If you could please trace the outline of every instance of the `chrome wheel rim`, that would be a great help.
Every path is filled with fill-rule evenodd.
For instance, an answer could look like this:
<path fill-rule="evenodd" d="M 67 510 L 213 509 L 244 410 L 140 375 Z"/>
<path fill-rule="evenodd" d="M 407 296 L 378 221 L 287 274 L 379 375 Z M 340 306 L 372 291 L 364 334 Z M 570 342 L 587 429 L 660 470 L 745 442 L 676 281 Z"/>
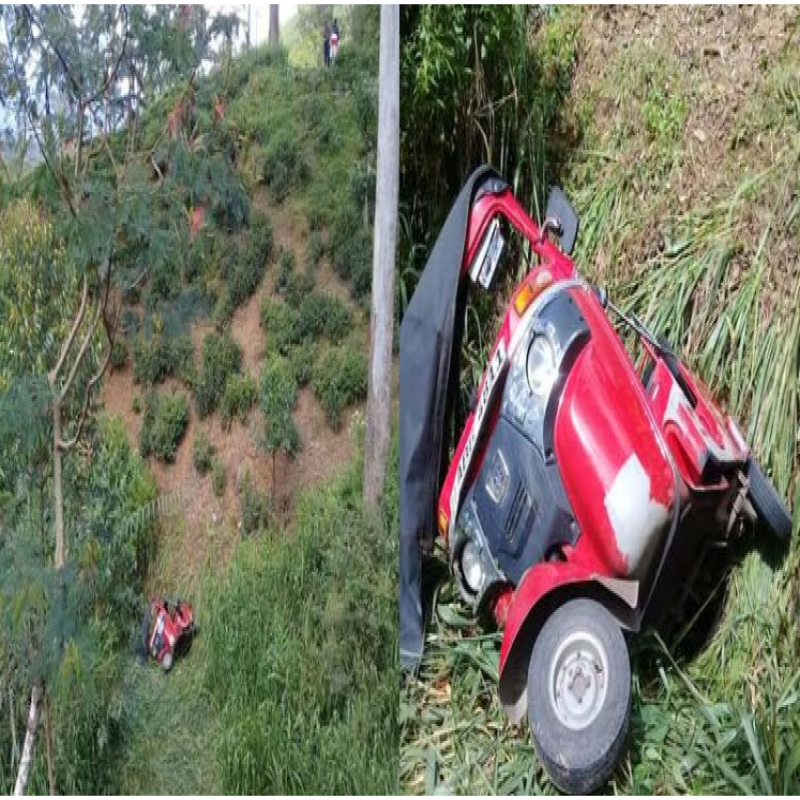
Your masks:
<path fill-rule="evenodd" d="M 597 718 L 606 701 L 609 679 L 607 654 L 604 646 L 596 636 L 588 631 L 576 631 L 564 638 L 554 652 L 550 662 L 548 687 L 552 709 L 561 723 L 571 730 L 583 730 Z"/>

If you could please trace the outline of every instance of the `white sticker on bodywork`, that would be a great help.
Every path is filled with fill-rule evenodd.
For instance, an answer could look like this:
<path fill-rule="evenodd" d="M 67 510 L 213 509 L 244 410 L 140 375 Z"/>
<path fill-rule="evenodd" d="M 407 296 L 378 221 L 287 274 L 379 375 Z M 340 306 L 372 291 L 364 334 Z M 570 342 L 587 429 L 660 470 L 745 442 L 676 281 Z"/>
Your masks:
<path fill-rule="evenodd" d="M 651 481 L 635 452 L 628 459 L 617 474 L 605 499 L 605 506 L 616 537 L 617 545 L 628 565 L 628 576 L 641 579 L 645 576 L 653 555 L 657 551 L 668 528 L 670 509 L 650 498 Z"/>
<path fill-rule="evenodd" d="M 488 409 L 501 375 L 508 360 L 507 351 L 504 343 L 501 339 L 489 365 L 485 380 L 479 397 L 471 430 L 458 463 L 450 498 L 450 532 L 452 533 L 460 502 L 461 489 L 469 469 L 485 418 Z"/>

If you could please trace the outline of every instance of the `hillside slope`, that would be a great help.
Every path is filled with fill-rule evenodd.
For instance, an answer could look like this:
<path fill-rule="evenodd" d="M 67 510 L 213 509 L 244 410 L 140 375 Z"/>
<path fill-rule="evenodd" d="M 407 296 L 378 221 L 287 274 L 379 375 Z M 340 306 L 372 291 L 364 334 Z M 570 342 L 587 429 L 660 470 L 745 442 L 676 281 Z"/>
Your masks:
<path fill-rule="evenodd" d="M 101 394 L 106 413 L 122 418 L 133 443 L 144 449 L 164 503 L 148 585 L 150 592 L 191 599 L 197 610 L 201 636 L 167 679 L 152 665 L 128 664 L 123 687 L 126 740 L 118 764 L 122 792 L 389 791 L 396 780 L 394 572 L 391 501 L 381 522 L 365 519 L 360 508 L 360 452 L 365 392 L 374 182 L 374 131 L 377 99 L 374 55 L 370 45 L 362 49 L 343 47 L 336 72 L 290 67 L 284 51 L 257 50 L 238 58 L 196 86 L 198 132 L 189 135 L 189 148 L 200 154 L 210 134 L 201 121 L 222 105 L 224 118 L 211 123 L 223 128 L 235 175 L 245 194 L 246 222 L 233 228 L 220 225 L 205 203 L 196 231 L 190 223 L 190 246 L 198 245 L 199 267 L 178 270 L 179 285 L 165 297 L 155 295 L 152 280 L 127 306 L 126 356 L 107 378 Z M 162 403 L 187 396 L 185 423 L 162 422 L 174 439 L 165 457 L 159 454 Z M 361 542 L 354 553 L 341 536 Z M 214 402 L 207 400 L 208 385 L 217 386 Z"/>

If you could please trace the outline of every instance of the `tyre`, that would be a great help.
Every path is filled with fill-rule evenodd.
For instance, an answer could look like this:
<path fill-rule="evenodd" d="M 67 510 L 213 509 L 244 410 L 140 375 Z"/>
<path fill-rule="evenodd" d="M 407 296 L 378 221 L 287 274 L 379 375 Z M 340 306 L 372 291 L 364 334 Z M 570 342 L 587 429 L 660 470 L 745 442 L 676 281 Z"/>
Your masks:
<path fill-rule="evenodd" d="M 792 518 L 786 506 L 768 478 L 764 474 L 755 459 L 751 458 L 748 464 L 747 474 L 749 481 L 749 497 L 757 515 L 759 525 L 782 542 L 787 542 L 791 538 L 792 528 Z"/>
<path fill-rule="evenodd" d="M 601 786 L 609 777 L 622 753 L 629 721 L 631 700 L 631 677 L 628 650 L 619 624 L 601 604 L 587 599 L 576 599 L 563 604 L 547 619 L 535 642 L 529 666 L 527 692 L 529 721 L 535 747 L 548 776 L 561 791 L 574 794 L 587 794 Z"/>

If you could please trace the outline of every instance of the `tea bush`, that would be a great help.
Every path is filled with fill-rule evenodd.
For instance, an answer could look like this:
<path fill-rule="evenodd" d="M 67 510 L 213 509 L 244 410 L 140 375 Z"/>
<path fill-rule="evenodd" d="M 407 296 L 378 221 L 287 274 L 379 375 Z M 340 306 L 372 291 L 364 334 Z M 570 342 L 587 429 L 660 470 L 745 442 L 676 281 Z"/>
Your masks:
<path fill-rule="evenodd" d="M 291 371 L 298 386 L 303 387 L 307 385 L 311 379 L 317 347 L 311 342 L 306 341 L 292 347 L 289 352 L 288 357 Z"/>
<path fill-rule="evenodd" d="M 287 304 L 273 300 L 265 297 L 261 304 L 260 322 L 265 335 L 265 343 L 267 351 L 279 353 L 283 355 L 287 355 L 291 346 L 299 341 L 299 333 L 298 329 L 300 316 L 298 311 Z"/>
<path fill-rule="evenodd" d="M 334 270 L 339 276 L 350 283 L 354 296 L 361 299 L 367 296 L 371 288 L 372 260 L 372 237 L 370 231 L 364 227 L 363 218 L 357 207 L 352 204 L 345 204 L 342 211 L 335 217 L 330 236 L 330 247 Z"/>
<path fill-rule="evenodd" d="M 149 265 L 149 273 L 150 287 L 153 297 L 159 300 L 169 301 L 174 300 L 179 296 L 182 288 L 182 282 L 180 264 L 176 257 L 178 251 L 170 247 L 154 257 Z M 151 253 L 155 248 L 150 248 Z"/>
<path fill-rule="evenodd" d="M 264 446 L 268 453 L 274 454 L 281 451 L 291 456 L 299 450 L 300 438 L 292 416 L 297 396 L 297 385 L 289 363 L 285 358 L 273 354 L 266 361 L 262 369 L 260 384 L 260 397 L 262 410 L 264 414 Z"/>
<path fill-rule="evenodd" d="M 334 430 L 338 429 L 343 411 L 351 404 L 366 397 L 367 387 L 367 361 L 363 352 L 346 345 L 325 349 L 317 359 L 312 373 L 311 384 L 315 394 L 324 408 L 329 423 Z"/>
<path fill-rule="evenodd" d="M 229 377 L 240 371 L 242 359 L 241 349 L 228 333 L 208 333 L 203 342 L 201 371 L 196 382 L 195 395 L 195 403 L 200 417 L 206 417 L 217 408 Z"/>
<path fill-rule="evenodd" d="M 124 341 L 118 336 L 114 340 L 111 357 L 111 364 L 114 369 L 120 369 L 126 364 L 128 357 L 128 350 Z"/>
<path fill-rule="evenodd" d="M 273 233 L 270 221 L 266 216 L 260 215 L 255 218 L 249 234 L 244 243 L 238 250 L 227 270 L 229 297 L 233 306 L 237 307 L 243 304 L 255 291 L 262 279 L 268 262 L 272 255 L 273 241 Z"/>
<path fill-rule="evenodd" d="M 258 395 L 255 379 L 249 374 L 239 376 L 234 374 L 228 377 L 220 404 L 220 414 L 224 426 L 228 428 L 235 417 L 242 424 L 246 424 L 249 411 L 255 403 Z"/>
<path fill-rule="evenodd" d="M 170 337 L 162 332 L 154 332 L 148 340 L 141 335 L 133 341 L 133 372 L 134 382 L 149 385 L 157 384 L 169 377 L 179 378 L 186 386 L 191 386 L 194 379 L 194 361 L 192 340 L 188 335 Z"/>
<path fill-rule="evenodd" d="M 233 318 L 235 308 L 231 298 L 230 292 L 227 286 L 221 290 L 214 309 L 213 318 L 215 326 L 218 332 L 222 332 L 228 328 Z"/>
<path fill-rule="evenodd" d="M 192 455 L 193 463 L 198 474 L 202 475 L 206 475 L 212 467 L 216 449 L 203 431 L 198 431 L 194 438 L 192 445 Z"/>
<path fill-rule="evenodd" d="M 187 398 L 181 394 L 169 394 L 159 395 L 151 390 L 146 396 L 140 436 L 140 452 L 143 457 L 153 456 L 166 463 L 173 462 L 179 444 L 189 423 L 189 412 Z"/>
<path fill-rule="evenodd" d="M 275 129 L 263 151 L 263 180 L 276 202 L 282 202 L 291 190 L 301 185 L 308 176 L 308 167 L 303 154 L 296 130 L 289 124 L 282 124 Z"/>
<path fill-rule="evenodd" d="M 327 338 L 332 342 L 337 343 L 346 336 L 352 325 L 352 315 L 342 301 L 334 295 L 317 291 L 311 291 L 304 296 L 300 303 L 297 331 L 299 338 L 315 341 L 323 337 Z"/>

